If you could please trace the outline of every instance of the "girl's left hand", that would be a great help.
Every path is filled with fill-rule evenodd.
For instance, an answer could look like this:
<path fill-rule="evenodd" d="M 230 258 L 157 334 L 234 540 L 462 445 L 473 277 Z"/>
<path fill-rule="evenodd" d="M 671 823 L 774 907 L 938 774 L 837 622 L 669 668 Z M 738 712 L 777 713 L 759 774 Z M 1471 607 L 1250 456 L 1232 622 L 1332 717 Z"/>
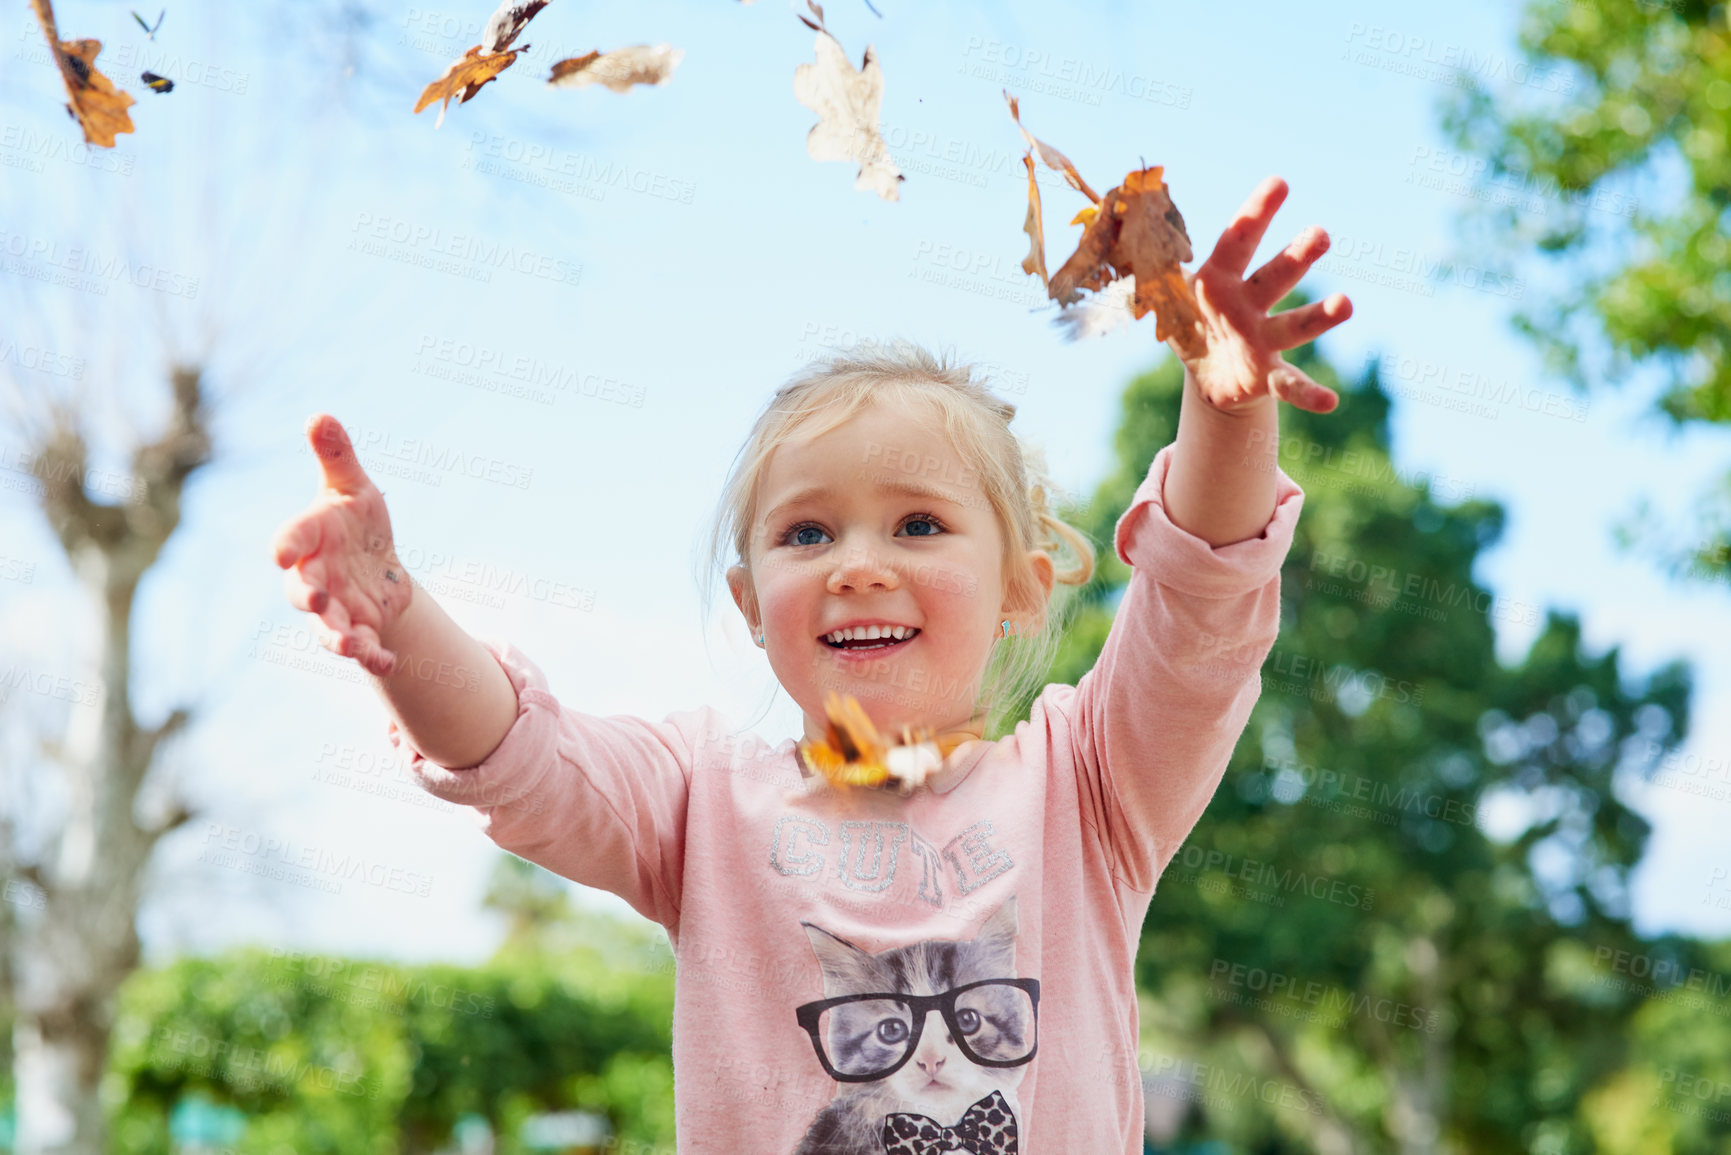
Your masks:
<path fill-rule="evenodd" d="M 1284 360 L 1280 352 L 1311 341 L 1351 316 L 1352 306 L 1345 294 L 1335 293 L 1322 300 L 1270 316 L 1268 310 L 1286 295 L 1328 248 L 1329 238 L 1323 229 L 1313 225 L 1247 279 L 1243 273 L 1289 189 L 1284 180 L 1272 175 L 1257 187 L 1222 234 L 1207 261 L 1188 278 L 1204 321 L 1206 352 L 1194 360 L 1185 358 L 1171 337 L 1167 342 L 1198 384 L 1201 397 L 1216 409 L 1231 413 L 1272 403 L 1263 399 L 1276 396 L 1310 412 L 1328 413 L 1338 405 L 1339 396 Z"/>

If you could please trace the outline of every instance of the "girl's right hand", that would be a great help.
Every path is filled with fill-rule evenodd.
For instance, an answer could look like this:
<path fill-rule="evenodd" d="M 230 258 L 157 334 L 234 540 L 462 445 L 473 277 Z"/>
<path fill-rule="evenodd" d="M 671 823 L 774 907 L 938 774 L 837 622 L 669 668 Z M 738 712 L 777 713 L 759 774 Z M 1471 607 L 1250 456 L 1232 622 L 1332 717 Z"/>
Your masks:
<path fill-rule="evenodd" d="M 413 581 L 395 554 L 391 526 L 382 495 L 360 465 L 346 432 L 334 417 L 320 413 L 309 419 L 306 432 L 322 469 L 322 491 L 305 511 L 284 523 L 271 543 L 276 564 L 285 569 L 285 592 L 294 607 L 317 615 L 325 628 L 319 630 L 321 644 L 340 656 L 353 657 L 372 674 L 383 678 L 393 672 L 397 656 L 380 641 L 410 605 Z"/>

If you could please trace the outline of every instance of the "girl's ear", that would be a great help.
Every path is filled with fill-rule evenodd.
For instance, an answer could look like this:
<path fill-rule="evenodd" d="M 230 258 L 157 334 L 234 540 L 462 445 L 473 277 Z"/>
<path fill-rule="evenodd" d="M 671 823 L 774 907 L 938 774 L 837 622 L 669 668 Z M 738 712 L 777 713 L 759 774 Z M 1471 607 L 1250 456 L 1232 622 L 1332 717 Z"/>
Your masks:
<path fill-rule="evenodd" d="M 730 591 L 739 609 L 746 619 L 750 631 L 755 636 L 760 629 L 759 610 L 749 570 L 741 565 L 734 565 L 728 569 L 726 576 Z"/>
<path fill-rule="evenodd" d="M 1007 598 L 1002 608 L 1003 616 L 1007 617 L 1013 614 L 1021 614 L 1031 620 L 1031 624 L 1023 628 L 1025 632 L 1038 632 L 1038 626 L 1043 623 L 1047 605 L 1055 583 L 1055 569 L 1049 554 L 1044 549 L 1032 549 L 1027 554 L 1029 569 L 1038 584 L 1039 600 L 1037 605 L 1013 603 Z"/>

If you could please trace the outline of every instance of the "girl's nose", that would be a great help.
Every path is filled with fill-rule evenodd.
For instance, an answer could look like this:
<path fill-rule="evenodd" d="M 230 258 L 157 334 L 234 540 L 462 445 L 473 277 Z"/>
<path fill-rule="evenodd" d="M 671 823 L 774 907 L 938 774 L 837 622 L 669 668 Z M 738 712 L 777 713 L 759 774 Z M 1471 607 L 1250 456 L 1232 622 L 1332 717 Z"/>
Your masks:
<path fill-rule="evenodd" d="M 839 593 L 845 590 L 858 590 L 874 588 L 885 590 L 893 590 L 899 587 L 899 577 L 885 558 L 871 550 L 855 547 L 842 553 L 828 579 L 827 585 L 830 593 Z"/>

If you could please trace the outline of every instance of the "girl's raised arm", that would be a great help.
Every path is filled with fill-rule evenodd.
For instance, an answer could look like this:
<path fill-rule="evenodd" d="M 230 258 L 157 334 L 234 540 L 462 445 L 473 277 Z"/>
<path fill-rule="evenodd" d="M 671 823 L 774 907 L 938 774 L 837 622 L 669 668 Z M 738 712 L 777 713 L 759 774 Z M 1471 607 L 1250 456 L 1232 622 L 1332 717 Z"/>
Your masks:
<path fill-rule="evenodd" d="M 518 715 L 517 693 L 498 663 L 482 645 L 457 625 L 425 590 L 417 590 L 397 556 L 383 496 L 360 465 L 344 428 L 331 416 L 319 413 L 308 422 L 307 433 L 322 470 L 322 488 L 310 507 L 280 527 L 272 543 L 273 558 L 285 571 L 285 590 L 291 604 L 320 618 L 320 644 L 341 656 L 352 657 L 367 670 L 400 731 L 428 760 L 452 769 L 470 767 L 484 760 L 500 743 Z"/>
<path fill-rule="evenodd" d="M 1203 319 L 1204 355 L 1190 359 L 1170 340 L 1186 371 L 1176 441 L 1159 451 L 1114 531 L 1114 547 L 1134 571 L 1095 666 L 1078 683 L 1072 706 L 1084 796 L 1100 799 L 1096 824 L 1113 856 L 1117 877 L 1137 890 L 1151 890 L 1214 795 L 1261 690 L 1261 668 L 1280 631 L 1280 570 L 1293 539 L 1304 493 L 1278 466 L 1278 400 L 1321 414 L 1336 408 L 1338 396 L 1283 359 L 1281 352 L 1309 342 L 1351 316 L 1351 301 L 1341 294 L 1279 313 L 1269 313 L 1328 247 L 1327 234 L 1313 227 L 1247 278 L 1244 273 L 1288 189 L 1284 180 L 1271 176 L 1259 185 L 1226 228 L 1207 262 L 1189 279 Z"/>
<path fill-rule="evenodd" d="M 1271 176 L 1259 184 L 1224 231 L 1207 261 L 1189 279 L 1203 319 L 1204 355 L 1187 359 L 1174 339 L 1167 342 L 1186 370 L 1173 463 L 1165 487 L 1165 507 L 1173 523 L 1218 548 L 1259 534 L 1274 511 L 1279 399 L 1311 412 L 1330 413 L 1340 402 L 1335 393 L 1283 359 L 1282 352 L 1309 342 L 1352 316 L 1351 301 L 1342 293 L 1279 313 L 1269 313 L 1326 251 L 1330 242 L 1325 230 L 1313 225 L 1248 277 L 1245 271 L 1289 189 L 1283 180 Z"/>

